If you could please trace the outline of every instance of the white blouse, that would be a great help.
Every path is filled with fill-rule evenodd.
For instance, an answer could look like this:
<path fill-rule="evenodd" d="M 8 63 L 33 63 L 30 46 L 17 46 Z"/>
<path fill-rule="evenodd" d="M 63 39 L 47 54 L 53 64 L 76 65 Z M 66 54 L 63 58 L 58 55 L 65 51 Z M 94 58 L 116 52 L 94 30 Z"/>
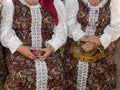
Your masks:
<path fill-rule="evenodd" d="M 2 3 L 3 1 L 3 6 L 1 15 L 2 17 L 1 22 L 0 37 L 0 38 L 2 45 L 10 49 L 11 53 L 14 53 L 21 44 L 23 44 L 21 40 L 19 39 L 15 33 L 15 32 L 12 27 L 13 23 L 14 7 L 12 0 L 3 0 Z M 50 44 L 55 50 L 55 51 L 61 47 L 66 41 L 67 35 L 67 30 L 65 20 L 66 22 L 65 11 L 64 4 L 59 0 L 54 0 L 54 2 L 57 12 L 58 12 L 59 24 L 56 26 L 55 27 L 53 31 L 54 33 L 51 40 L 49 40 L 46 42 L 46 46 L 47 48 Z M 30 5 L 29 5 L 23 0 L 19 0 L 22 4 L 26 4 L 29 8 L 30 7 L 32 19 L 33 19 L 38 16 L 42 16 L 40 15 L 42 14 L 34 12 L 35 9 L 37 12 L 39 7 L 40 9 L 40 4 L 34 6 Z M 31 23 L 31 26 L 33 26 L 32 24 L 34 23 Z M 34 14 L 39 14 L 37 15 Z M 31 30 L 32 32 L 32 29 Z"/>
<path fill-rule="evenodd" d="M 103 34 L 102 34 L 100 38 L 101 42 L 105 49 L 106 48 L 107 48 L 110 43 L 116 40 L 120 37 L 120 0 L 111 0 L 110 7 L 111 12 L 111 16 L 110 16 L 111 18 L 110 25 L 107 25 L 105 29 Z M 77 13 L 79 8 L 79 5 L 78 0 L 65 0 L 65 6 L 67 18 L 67 22 L 68 32 L 69 37 L 73 38 L 76 41 L 78 41 L 82 36 L 87 35 L 88 35 L 88 32 L 83 32 L 85 31 L 81 30 L 81 27 L 80 22 L 79 24 L 76 18 Z M 89 5 L 91 4 L 87 1 L 89 0 L 83 0 L 83 2 L 88 4 L 88 5 L 91 9 L 90 13 L 89 14 L 89 20 L 97 20 L 98 18 L 98 14 L 94 15 L 94 12 L 96 9 L 99 10 L 99 8 L 104 6 L 107 1 L 108 0 L 103 0 L 99 5 L 94 7 L 95 6 Z M 90 23 L 94 25 L 94 21 L 90 21 L 93 23 Z M 89 30 L 89 28 L 93 28 L 91 27 L 86 28 Z M 92 33 L 94 33 L 93 31 Z"/>

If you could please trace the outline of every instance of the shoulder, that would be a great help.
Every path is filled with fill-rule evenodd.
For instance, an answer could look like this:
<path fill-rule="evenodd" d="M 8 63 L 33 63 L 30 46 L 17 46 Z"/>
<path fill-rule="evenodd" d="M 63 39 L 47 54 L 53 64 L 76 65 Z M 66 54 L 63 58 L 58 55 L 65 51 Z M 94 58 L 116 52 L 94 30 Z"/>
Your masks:
<path fill-rule="evenodd" d="M 2 3 L 13 3 L 14 0 L 2 0 Z"/>
<path fill-rule="evenodd" d="M 60 0 L 54 0 L 54 4 L 57 10 L 57 12 L 63 12 L 65 9 L 63 2 Z"/>
<path fill-rule="evenodd" d="M 56 7 L 58 7 L 63 8 L 64 6 L 63 2 L 60 0 L 54 0 L 54 3 Z"/>
<path fill-rule="evenodd" d="M 111 5 L 118 5 L 119 4 L 120 6 L 120 0 L 111 0 Z"/>
<path fill-rule="evenodd" d="M 112 9 L 116 8 L 120 10 L 119 7 L 120 9 L 120 0 L 111 0 L 110 7 L 111 5 L 111 9 Z"/>
<path fill-rule="evenodd" d="M 59 18 L 63 18 L 66 19 L 65 7 L 63 2 L 60 0 L 54 0 L 54 4 L 57 11 L 58 15 Z"/>
<path fill-rule="evenodd" d="M 4 6 L 9 5 L 13 5 L 13 0 L 2 0 L 3 7 Z"/>

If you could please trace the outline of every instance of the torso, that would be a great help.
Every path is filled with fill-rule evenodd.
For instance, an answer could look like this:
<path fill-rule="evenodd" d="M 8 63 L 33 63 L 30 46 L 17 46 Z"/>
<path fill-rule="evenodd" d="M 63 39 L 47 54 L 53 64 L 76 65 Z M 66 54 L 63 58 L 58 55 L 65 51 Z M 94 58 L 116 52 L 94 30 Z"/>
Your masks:
<path fill-rule="evenodd" d="M 90 36 L 92 33 L 92 35 L 96 34 L 97 35 L 101 35 L 106 26 L 110 24 L 110 2 L 111 0 L 106 1 L 108 0 L 102 1 L 102 2 L 97 5 L 99 6 L 91 6 L 91 4 L 87 1 L 89 0 L 78 0 L 80 8 L 79 6 L 79 10 L 77 15 L 77 19 L 78 21 L 81 25 L 82 26 L 82 30 L 86 31 L 86 34 L 87 32 Z"/>
<path fill-rule="evenodd" d="M 18 36 L 20 37 L 20 39 L 23 39 L 23 42 L 27 43 L 26 41 L 30 41 L 30 42 L 28 42 L 29 46 L 31 41 L 30 41 L 30 38 L 31 38 L 31 24 L 32 24 L 32 16 L 31 17 L 32 13 L 30 12 L 30 7 L 27 6 L 20 3 L 19 0 L 17 1 L 17 3 L 15 4 L 15 14 L 14 14 L 14 19 L 13 19 L 14 21 L 13 22 L 14 24 L 13 24 L 13 27 L 15 30 Z M 46 11 L 43 8 L 39 9 L 40 7 L 39 6 L 34 6 L 37 7 L 38 9 L 40 10 L 42 17 L 42 20 L 41 23 L 43 24 L 41 25 L 41 33 L 42 33 L 42 38 L 43 40 L 42 41 L 43 41 L 43 43 L 44 43 L 43 45 L 43 47 L 45 47 L 45 45 L 44 44 L 45 44 L 45 41 L 46 41 L 52 38 L 52 34 L 53 34 L 54 22 L 52 17 L 51 14 Z M 37 17 L 33 17 L 33 19 Z M 29 34 L 26 34 L 26 33 L 29 33 Z M 21 34 L 22 36 L 19 36 Z M 23 33 L 24 35 L 22 35 Z M 27 40 L 28 38 L 29 40 Z M 25 42 L 24 40 L 26 40 Z M 23 38 L 26 38 L 26 39 Z M 28 8 L 26 9 L 26 8 Z M 23 10 L 21 11 L 21 10 Z M 20 26 L 18 27 L 18 26 Z M 23 37 L 23 36 L 25 36 Z M 22 7 L 22 8 L 21 8 Z M 34 7 L 33 7 L 34 8 Z M 26 10 L 27 10 L 27 11 Z M 39 14 L 39 13 L 38 13 Z M 38 15 L 39 16 L 39 15 Z"/>
<path fill-rule="evenodd" d="M 28 46 L 32 46 L 32 31 L 34 34 L 34 30 L 33 32 L 31 28 L 32 26 L 30 25 L 33 25 L 32 21 L 36 21 L 34 23 L 40 22 L 39 19 L 36 19 L 39 15 L 40 17 L 39 12 L 41 12 L 42 19 L 41 22 L 41 26 L 39 25 L 37 29 L 40 34 L 41 31 L 41 38 L 38 38 L 42 40 L 42 46 L 44 49 L 46 41 L 50 40 L 52 38 L 54 25 L 54 21 L 51 14 L 39 6 L 39 4 L 35 5 L 30 5 L 26 3 L 25 4 L 24 0 L 13 0 L 15 8 L 13 19 L 13 29 L 14 29 L 16 34 L 23 43 L 23 44 Z M 31 8 L 33 10 L 33 14 L 31 10 Z M 34 11 L 36 12 L 38 13 L 34 13 Z M 22 3 L 24 2 L 24 4 Z"/>

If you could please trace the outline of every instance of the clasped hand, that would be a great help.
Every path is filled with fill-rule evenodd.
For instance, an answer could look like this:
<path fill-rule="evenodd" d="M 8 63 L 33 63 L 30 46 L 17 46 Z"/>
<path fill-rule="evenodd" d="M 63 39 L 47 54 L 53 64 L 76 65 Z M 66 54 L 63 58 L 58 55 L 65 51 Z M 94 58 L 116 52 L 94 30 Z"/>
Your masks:
<path fill-rule="evenodd" d="M 23 55 L 29 58 L 29 59 L 33 59 L 38 58 L 41 60 L 45 60 L 54 53 L 54 48 L 52 47 L 44 48 L 40 50 L 45 52 L 43 53 L 45 54 L 37 56 L 32 53 L 31 51 L 36 49 L 33 48 L 28 46 L 20 45 L 17 49 L 18 52 Z"/>
<path fill-rule="evenodd" d="M 86 43 L 81 46 L 81 48 L 86 52 L 92 51 L 93 50 L 97 48 L 101 45 L 100 38 L 97 36 L 93 35 L 91 36 L 87 37 L 89 36 L 84 36 L 81 38 L 81 42 L 82 41 Z"/>

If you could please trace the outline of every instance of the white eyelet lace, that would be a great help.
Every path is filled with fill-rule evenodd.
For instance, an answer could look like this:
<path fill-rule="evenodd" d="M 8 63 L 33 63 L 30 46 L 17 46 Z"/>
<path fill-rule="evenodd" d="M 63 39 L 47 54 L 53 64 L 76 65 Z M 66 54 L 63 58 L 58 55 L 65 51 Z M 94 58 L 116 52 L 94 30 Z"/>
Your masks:
<path fill-rule="evenodd" d="M 77 67 L 78 65 L 78 70 L 77 83 L 77 90 L 85 90 L 86 88 L 86 82 L 88 74 L 88 63 L 84 62 L 82 62 L 79 60 L 78 64 Z"/>

